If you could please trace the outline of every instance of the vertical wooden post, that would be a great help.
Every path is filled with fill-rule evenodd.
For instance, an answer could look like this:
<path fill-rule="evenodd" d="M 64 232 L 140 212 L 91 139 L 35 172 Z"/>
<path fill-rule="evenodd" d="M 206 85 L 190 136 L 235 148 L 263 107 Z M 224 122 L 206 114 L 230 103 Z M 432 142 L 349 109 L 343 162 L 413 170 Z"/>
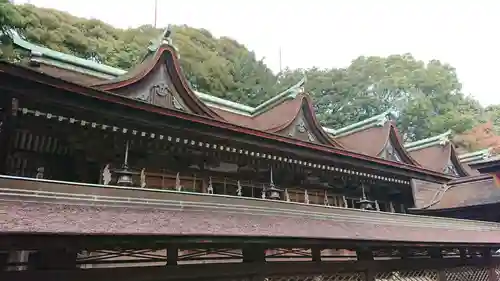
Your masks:
<path fill-rule="evenodd" d="M 12 138 L 15 132 L 16 122 L 17 117 L 18 113 L 18 100 L 15 98 L 2 99 L 2 103 L 5 104 L 5 109 L 3 113 L 2 119 L 2 123 L 0 129 L 0 174 L 7 174 L 7 162 L 8 156 L 11 150 L 11 144 Z"/>
<path fill-rule="evenodd" d="M 167 266 L 178 265 L 178 254 L 179 250 L 177 246 L 173 245 L 171 245 L 167 247 Z"/>
<path fill-rule="evenodd" d="M 489 248 L 483 250 L 483 258 L 485 259 L 485 263 L 487 267 L 488 275 L 488 280 L 491 281 L 496 281 L 499 279 L 495 270 L 497 265 L 493 263 L 492 258 L 491 249 Z"/>
<path fill-rule="evenodd" d="M 255 263 L 260 262 L 264 263 L 266 260 L 266 256 L 265 249 L 258 245 L 250 246 L 252 245 L 249 246 L 245 246 L 242 248 L 243 260 L 244 263 Z"/>
<path fill-rule="evenodd" d="M 312 249 L 311 247 L 312 257 L 312 261 L 315 262 L 321 262 L 321 249 L 317 247 L 313 247 Z"/>
<path fill-rule="evenodd" d="M 356 252 L 358 261 L 373 261 L 374 259 L 373 255 L 373 251 L 369 249 L 357 249 Z M 371 267 L 364 271 L 366 281 L 375 281 L 376 272 L 376 268 Z"/>
<path fill-rule="evenodd" d="M 74 251 L 62 249 L 55 249 L 53 250 L 45 250 L 32 253 L 29 257 L 28 262 L 28 270 L 59 270 L 76 269 L 77 267 L 76 259 L 78 254 Z"/>

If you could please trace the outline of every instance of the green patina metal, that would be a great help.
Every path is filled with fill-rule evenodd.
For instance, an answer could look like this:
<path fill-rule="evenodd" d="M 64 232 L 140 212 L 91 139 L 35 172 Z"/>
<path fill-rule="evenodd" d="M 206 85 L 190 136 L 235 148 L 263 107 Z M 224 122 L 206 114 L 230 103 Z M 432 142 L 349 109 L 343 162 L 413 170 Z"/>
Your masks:
<path fill-rule="evenodd" d="M 12 32 L 12 37 L 14 45 L 20 48 L 30 52 L 32 56 L 44 58 L 48 61 L 53 60 L 56 67 L 55 63 L 64 64 L 68 64 L 70 66 L 75 67 L 84 71 L 86 70 L 96 72 L 113 76 L 117 76 L 125 74 L 127 72 L 124 70 L 112 67 L 89 60 L 80 58 L 72 55 L 66 54 L 44 47 L 34 44 L 25 40 L 16 32 Z M 92 75 L 91 72 L 87 74 Z M 82 72 L 86 74 L 86 72 Z"/>
<path fill-rule="evenodd" d="M 492 157 L 492 153 L 491 155 L 492 150 L 491 148 L 487 148 L 487 149 L 480 150 L 472 152 L 459 155 L 458 157 L 461 162 L 466 164 L 489 159 Z"/>
<path fill-rule="evenodd" d="M 335 137 L 340 137 L 345 136 L 377 126 L 383 126 L 386 122 L 390 120 L 395 119 L 396 115 L 394 111 L 388 110 L 378 115 L 374 116 L 353 124 L 340 128 L 335 130 L 330 128 L 324 127 L 323 128 L 326 132 Z"/>
<path fill-rule="evenodd" d="M 418 150 L 437 145 L 444 145 L 450 141 L 450 138 L 452 134 L 452 130 L 449 130 L 444 133 L 439 135 L 416 141 L 414 142 L 406 143 L 404 146 L 408 152 Z"/>
<path fill-rule="evenodd" d="M 128 71 L 123 69 L 113 67 L 93 61 L 66 54 L 28 42 L 17 33 L 13 31 L 13 41 L 14 45 L 31 53 L 32 60 L 59 68 L 109 80 L 114 79 L 120 79 L 120 77 L 127 75 Z M 295 98 L 300 93 L 304 91 L 304 87 L 307 80 L 305 76 L 299 82 L 270 99 L 255 107 L 248 106 L 213 96 L 209 94 L 194 91 L 197 96 L 208 105 L 235 113 L 252 117 L 263 113 L 287 100 Z M 172 43 L 171 36 L 171 29 L 169 25 L 157 40 L 152 40 L 148 48 L 148 52 L 142 61 L 146 60 L 147 58 L 156 53 L 162 44 L 166 44 L 176 49 L 176 54 L 180 54 Z"/>

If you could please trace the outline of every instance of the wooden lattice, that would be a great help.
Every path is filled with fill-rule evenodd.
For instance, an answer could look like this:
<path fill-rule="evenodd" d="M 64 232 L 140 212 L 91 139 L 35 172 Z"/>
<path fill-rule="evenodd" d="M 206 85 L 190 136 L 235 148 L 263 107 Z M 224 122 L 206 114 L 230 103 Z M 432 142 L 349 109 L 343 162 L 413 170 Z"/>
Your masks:
<path fill-rule="evenodd" d="M 496 279 L 494 280 L 500 281 L 500 265 L 496 265 L 494 269 L 495 277 Z"/>
<path fill-rule="evenodd" d="M 448 269 L 444 270 L 447 281 L 471 281 L 469 280 L 478 281 L 485 281 L 489 280 L 488 268 L 478 267 L 459 267 L 457 268 Z"/>
<path fill-rule="evenodd" d="M 353 272 L 355 273 L 339 273 L 335 274 L 315 275 L 304 275 L 282 276 L 270 276 L 264 279 L 267 281 L 365 281 L 365 277 L 363 273 L 359 273 Z"/>
<path fill-rule="evenodd" d="M 375 280 L 378 281 L 438 281 L 438 272 L 433 270 L 414 270 L 410 271 L 398 271 L 384 272 L 380 272 L 375 275 Z"/>

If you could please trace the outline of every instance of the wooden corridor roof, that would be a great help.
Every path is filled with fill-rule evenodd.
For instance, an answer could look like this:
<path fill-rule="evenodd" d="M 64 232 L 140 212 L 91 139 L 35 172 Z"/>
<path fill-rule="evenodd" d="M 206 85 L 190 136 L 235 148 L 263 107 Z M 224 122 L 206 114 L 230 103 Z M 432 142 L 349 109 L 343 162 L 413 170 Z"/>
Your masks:
<path fill-rule="evenodd" d="M 4 176 L 0 176 L 0 220 L 0 233 L 38 233 L 92 235 L 114 234 L 118 235 L 209 236 L 297 238 L 307 238 L 337 240 L 348 240 L 413 243 L 476 245 L 500 245 L 500 224 L 483 222 L 377 212 L 250 198 L 192 193 L 117 187 L 28 179 Z"/>

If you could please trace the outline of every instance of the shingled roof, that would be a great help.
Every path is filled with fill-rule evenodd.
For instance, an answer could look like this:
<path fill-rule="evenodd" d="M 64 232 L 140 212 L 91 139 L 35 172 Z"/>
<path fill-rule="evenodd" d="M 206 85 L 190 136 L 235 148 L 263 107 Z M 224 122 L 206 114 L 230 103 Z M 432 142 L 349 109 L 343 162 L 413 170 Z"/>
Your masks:
<path fill-rule="evenodd" d="M 491 244 L 500 245 L 500 225 L 493 223 L 429 217 L 302 204 L 288 202 L 230 196 L 218 196 L 170 191 L 95 185 L 82 186 L 77 184 L 44 180 L 28 180 L 2 176 L 0 180 L 8 189 L 0 191 L 0 198 L 4 203 L 0 205 L 1 233 L 40 233 L 90 235 L 101 234 L 115 235 L 212 236 L 295 238 L 412 243 L 432 243 Z"/>
<path fill-rule="evenodd" d="M 316 118 L 311 100 L 304 90 L 306 77 L 284 91 L 255 107 L 248 106 L 218 98 L 210 95 L 192 90 L 182 73 L 178 64 L 178 58 L 168 57 L 173 53 L 178 54 L 175 49 L 172 53 L 168 50 L 174 48 L 169 37 L 164 37 L 171 33 L 167 29 L 158 40 L 152 42 L 144 59 L 130 71 L 126 71 L 51 50 L 25 41 L 18 35 L 14 33 L 14 44 L 31 53 L 30 63 L 34 62 L 38 65 L 35 69 L 46 74 L 102 90 L 127 96 L 141 87 L 141 83 L 150 86 L 152 80 L 158 80 L 159 76 L 166 77 L 164 83 L 174 85 L 176 89 L 182 89 L 185 95 L 179 94 L 175 96 L 180 106 L 188 104 L 194 113 L 208 116 L 217 119 L 221 118 L 227 122 L 246 127 L 269 132 L 276 133 L 290 137 L 336 147 L 342 146 L 328 135 L 319 124 Z M 163 67 L 166 67 L 168 73 L 163 73 Z"/>
<path fill-rule="evenodd" d="M 405 144 L 404 146 L 411 156 L 424 167 L 434 171 L 448 174 L 453 176 L 460 177 L 471 175 L 473 173 L 470 168 L 462 164 L 458 156 L 453 143 L 450 139 L 452 132 L 448 131 L 440 135 L 417 141 Z"/>
<path fill-rule="evenodd" d="M 325 128 L 326 131 L 346 148 L 354 151 L 375 157 L 378 157 L 393 161 L 406 163 L 411 165 L 420 166 L 406 151 L 402 144 L 402 140 L 393 120 L 395 115 L 392 111 L 387 111 L 380 114 L 364 120 L 336 130 Z"/>
<path fill-rule="evenodd" d="M 429 204 L 419 209 L 426 210 L 451 209 L 474 206 L 498 203 L 500 202 L 500 188 L 497 187 L 492 176 L 487 174 L 482 174 L 480 175 L 465 177 L 454 180 L 451 181 L 436 192 Z"/>

